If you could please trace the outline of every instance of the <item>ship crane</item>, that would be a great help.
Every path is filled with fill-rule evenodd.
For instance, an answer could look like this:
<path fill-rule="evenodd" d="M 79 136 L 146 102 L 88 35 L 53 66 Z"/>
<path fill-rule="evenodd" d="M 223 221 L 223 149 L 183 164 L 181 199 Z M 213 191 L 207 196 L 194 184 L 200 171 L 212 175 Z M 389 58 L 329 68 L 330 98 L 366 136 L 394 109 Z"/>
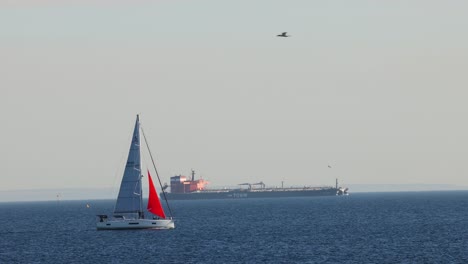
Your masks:
<path fill-rule="evenodd" d="M 255 186 L 256 185 L 260 185 L 261 189 L 265 189 L 265 185 L 262 181 L 257 183 L 251 184 Z"/>
<path fill-rule="evenodd" d="M 242 183 L 237 185 L 242 185 L 240 186 L 244 185 L 247 185 L 249 190 L 253 189 L 252 188 L 252 184 L 248 183 Z"/>

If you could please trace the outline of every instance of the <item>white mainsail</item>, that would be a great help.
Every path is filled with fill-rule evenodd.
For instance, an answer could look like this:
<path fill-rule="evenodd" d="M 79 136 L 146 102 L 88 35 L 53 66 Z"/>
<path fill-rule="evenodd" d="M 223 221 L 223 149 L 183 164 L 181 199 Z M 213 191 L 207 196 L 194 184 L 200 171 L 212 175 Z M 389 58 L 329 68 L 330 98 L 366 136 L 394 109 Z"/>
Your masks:
<path fill-rule="evenodd" d="M 137 119 L 135 125 L 127 161 L 122 179 L 118 196 L 115 207 L 114 214 L 137 214 L 141 215 L 143 211 L 142 192 L 140 154 L 140 148 L 139 117 L 137 114 Z"/>

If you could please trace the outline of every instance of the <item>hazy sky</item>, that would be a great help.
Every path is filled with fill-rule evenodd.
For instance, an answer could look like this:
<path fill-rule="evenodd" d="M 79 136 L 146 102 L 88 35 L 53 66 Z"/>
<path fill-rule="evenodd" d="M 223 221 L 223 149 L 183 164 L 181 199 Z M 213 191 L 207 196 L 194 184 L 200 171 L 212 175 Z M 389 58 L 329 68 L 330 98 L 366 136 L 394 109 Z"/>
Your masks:
<path fill-rule="evenodd" d="M 79 1 L 0 0 L 0 149 L 0 191 L 23 189 L 104 188 L 118 186 L 128 150 L 135 116 L 139 112 L 161 175 L 166 183 L 173 174 L 189 174 L 191 167 L 215 186 L 261 181 L 269 185 L 281 185 L 282 180 L 288 185 L 333 185 L 336 176 L 345 184 L 444 184 L 467 185 L 468 115 L 468 28 L 468 1 L 392 0 L 253 1 L 249 0 Z M 274 36 L 286 30 L 292 38 L 278 38 Z"/>

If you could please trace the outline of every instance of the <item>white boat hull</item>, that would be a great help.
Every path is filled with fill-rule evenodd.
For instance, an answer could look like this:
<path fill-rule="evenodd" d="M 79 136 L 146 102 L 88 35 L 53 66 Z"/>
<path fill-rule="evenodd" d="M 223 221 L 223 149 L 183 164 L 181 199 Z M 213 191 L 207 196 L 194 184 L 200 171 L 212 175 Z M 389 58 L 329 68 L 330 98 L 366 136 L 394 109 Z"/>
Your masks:
<path fill-rule="evenodd" d="M 129 229 L 174 229 L 175 227 L 173 219 L 156 219 L 158 220 L 152 219 L 117 219 L 115 220 L 108 220 L 100 222 L 97 222 L 96 226 L 98 230 L 108 230 Z"/>

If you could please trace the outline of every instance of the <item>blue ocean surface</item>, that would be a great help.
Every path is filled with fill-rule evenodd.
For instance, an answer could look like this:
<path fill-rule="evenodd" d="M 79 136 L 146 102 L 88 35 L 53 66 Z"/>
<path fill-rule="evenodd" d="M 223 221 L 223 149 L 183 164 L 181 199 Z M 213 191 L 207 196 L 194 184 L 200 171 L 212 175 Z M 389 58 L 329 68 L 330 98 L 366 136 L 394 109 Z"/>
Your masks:
<path fill-rule="evenodd" d="M 290 198 L 175 201 L 171 202 L 176 221 L 176 230 L 139 230 L 97 231 L 95 227 L 96 214 L 111 213 L 115 202 L 109 200 L 87 201 L 21 202 L 0 203 L 0 263 L 468 263 L 468 191 L 453 191 L 449 192 L 366 193 L 343 196 Z"/>

